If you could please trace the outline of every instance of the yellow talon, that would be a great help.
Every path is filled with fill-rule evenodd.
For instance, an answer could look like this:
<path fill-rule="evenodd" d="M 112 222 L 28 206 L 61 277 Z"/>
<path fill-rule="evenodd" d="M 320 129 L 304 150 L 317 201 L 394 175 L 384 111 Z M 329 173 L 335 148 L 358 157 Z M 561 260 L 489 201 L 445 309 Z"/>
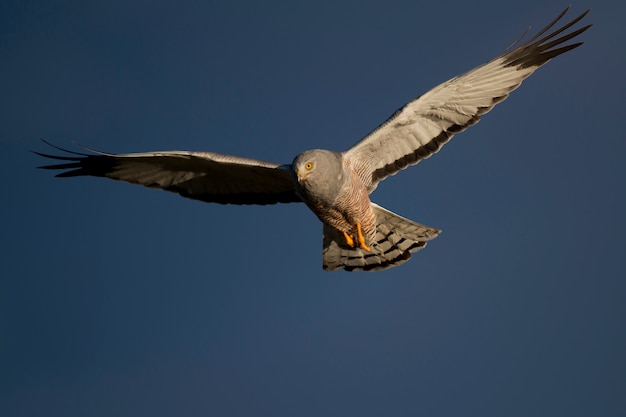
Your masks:
<path fill-rule="evenodd" d="M 345 232 L 343 232 L 346 242 L 349 245 L 347 246 L 353 247 L 355 246 L 353 238 Z"/>
<path fill-rule="evenodd" d="M 364 236 L 363 236 L 360 223 L 358 223 L 356 224 L 357 228 L 357 236 L 359 244 L 360 247 L 369 252 L 371 248 L 366 245 Z"/>
<path fill-rule="evenodd" d="M 356 238 L 358 241 L 358 247 L 359 247 L 369 252 L 370 251 L 370 247 L 366 245 L 364 236 L 363 235 L 360 223 L 356 223 L 357 231 Z M 354 249 L 355 246 L 355 242 L 353 237 L 346 232 L 342 232 L 346 241 L 347 245 Z"/>

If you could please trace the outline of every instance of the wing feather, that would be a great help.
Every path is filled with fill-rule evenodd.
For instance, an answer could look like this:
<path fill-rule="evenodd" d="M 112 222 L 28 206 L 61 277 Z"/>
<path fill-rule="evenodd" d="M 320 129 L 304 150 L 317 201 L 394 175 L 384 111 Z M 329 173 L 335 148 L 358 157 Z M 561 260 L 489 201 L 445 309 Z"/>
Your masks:
<path fill-rule="evenodd" d="M 487 63 L 436 87 L 398 110 L 386 121 L 350 149 L 344 152 L 344 157 L 351 161 L 371 190 L 383 179 L 434 154 L 455 134 L 478 122 L 480 117 L 504 99 L 538 68 L 556 56 L 580 46 L 581 42 L 554 48 L 581 34 L 592 25 L 588 25 L 564 35 L 556 37 L 577 23 L 587 14 L 588 10 L 567 23 L 544 36 L 568 11 L 569 7 L 548 25 L 526 41 L 521 37 L 502 54 Z"/>
<path fill-rule="evenodd" d="M 178 193 L 184 197 L 209 202 L 228 204 L 268 204 L 297 202 L 302 201 L 296 196 L 290 172 L 285 166 L 258 160 L 207 152 L 170 151 L 122 154 L 112 154 L 89 150 L 89 154 L 70 151 L 53 145 L 45 141 L 49 145 L 73 156 L 61 156 L 35 152 L 37 155 L 64 162 L 59 164 L 40 166 L 44 169 L 63 170 L 56 177 L 93 176 L 104 177 Z"/>

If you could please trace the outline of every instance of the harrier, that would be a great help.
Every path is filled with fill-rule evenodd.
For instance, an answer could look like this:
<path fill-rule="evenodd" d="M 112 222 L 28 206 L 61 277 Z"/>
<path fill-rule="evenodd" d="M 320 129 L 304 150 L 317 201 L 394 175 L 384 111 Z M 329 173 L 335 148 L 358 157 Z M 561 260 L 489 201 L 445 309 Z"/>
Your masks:
<path fill-rule="evenodd" d="M 480 117 L 504 99 L 538 68 L 557 56 L 580 46 L 583 42 L 564 44 L 587 30 L 591 25 L 571 30 L 590 10 L 558 28 L 557 23 L 566 15 L 567 8 L 546 27 L 528 39 L 520 38 L 502 54 L 483 65 L 441 84 L 403 106 L 377 128 L 345 152 L 314 149 L 298 154 L 291 164 L 284 165 L 208 152 L 172 151 L 114 154 L 89 150 L 89 154 L 70 151 L 48 144 L 68 155 L 58 156 L 35 152 L 43 157 L 65 161 L 40 168 L 65 170 L 58 177 L 89 176 L 104 177 L 178 193 L 183 197 L 222 204 L 266 204 L 304 202 L 323 224 L 323 269 L 328 270 L 381 270 L 403 263 L 440 233 L 438 229 L 422 225 L 402 217 L 370 201 L 369 195 L 382 180 L 434 154 L 457 133 L 478 122 Z"/>

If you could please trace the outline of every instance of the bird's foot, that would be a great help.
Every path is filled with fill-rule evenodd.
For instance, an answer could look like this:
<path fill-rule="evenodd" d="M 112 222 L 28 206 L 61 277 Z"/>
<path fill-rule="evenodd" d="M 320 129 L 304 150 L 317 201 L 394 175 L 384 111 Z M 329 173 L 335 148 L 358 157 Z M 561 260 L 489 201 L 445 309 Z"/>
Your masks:
<path fill-rule="evenodd" d="M 361 225 L 362 224 L 358 223 L 356 224 L 357 228 L 357 237 L 359 245 L 361 248 L 369 252 L 371 251 L 370 247 L 366 245 L 365 240 L 365 239 L 362 233 Z"/>
<path fill-rule="evenodd" d="M 356 223 L 357 231 L 356 236 L 352 236 L 346 232 L 342 232 L 346 241 L 347 245 L 352 248 L 356 246 L 361 248 L 369 252 L 371 250 L 369 246 L 366 245 L 364 236 L 363 236 L 361 227 L 360 223 Z M 355 237 L 356 239 L 358 244 L 355 244 Z"/>
<path fill-rule="evenodd" d="M 347 245 L 351 247 L 352 249 L 355 245 L 353 238 L 350 235 L 345 232 L 343 232 L 343 234 L 345 238 Z"/>

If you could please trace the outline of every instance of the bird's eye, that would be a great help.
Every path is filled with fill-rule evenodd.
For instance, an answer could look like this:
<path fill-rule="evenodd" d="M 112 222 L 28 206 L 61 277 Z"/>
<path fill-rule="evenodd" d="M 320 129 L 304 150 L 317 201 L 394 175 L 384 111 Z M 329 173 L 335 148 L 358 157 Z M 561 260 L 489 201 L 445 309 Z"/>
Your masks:
<path fill-rule="evenodd" d="M 305 167 L 306 170 L 311 170 L 313 167 L 313 163 L 311 162 L 307 162 L 304 167 Z"/>

